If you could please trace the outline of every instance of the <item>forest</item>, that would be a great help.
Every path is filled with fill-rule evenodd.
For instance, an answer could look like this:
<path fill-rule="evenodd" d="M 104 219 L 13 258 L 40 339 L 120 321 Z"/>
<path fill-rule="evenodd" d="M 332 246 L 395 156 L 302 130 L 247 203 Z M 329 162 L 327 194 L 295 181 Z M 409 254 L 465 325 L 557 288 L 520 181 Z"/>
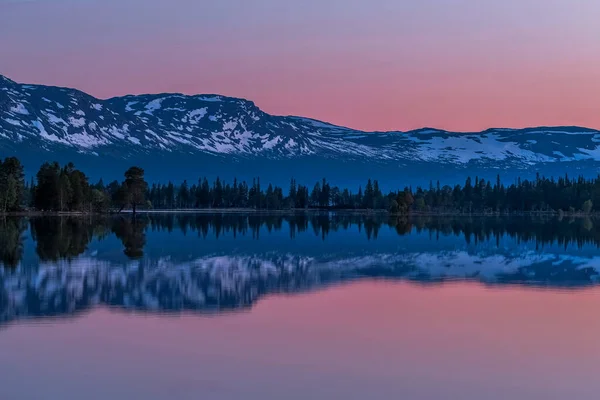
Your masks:
<path fill-rule="evenodd" d="M 92 213 L 120 212 L 126 209 L 136 212 L 141 210 L 236 209 L 269 210 L 315 209 L 338 210 L 379 210 L 402 215 L 414 213 L 461 214 L 569 213 L 591 214 L 594 210 L 594 204 L 600 204 L 600 175 L 593 179 L 564 177 L 548 178 L 537 175 L 534 180 L 518 180 L 507 185 L 498 175 L 495 181 L 468 177 L 464 184 L 451 186 L 430 182 L 428 187 L 404 187 L 384 193 L 377 179 L 369 179 L 364 185 L 354 189 L 338 187 L 323 179 L 309 186 L 297 182 L 292 178 L 288 187 L 284 188 L 270 184 L 262 184 L 258 177 L 251 182 L 239 181 L 226 182 L 218 178 L 211 182 L 205 177 L 191 184 L 186 181 L 179 183 L 146 183 L 143 169 L 135 165 L 124 172 L 124 180 L 106 183 L 101 179 L 93 184 L 85 174 L 71 163 L 61 166 L 58 162 L 44 163 L 31 181 L 26 181 L 23 166 L 17 158 L 10 157 L 0 161 L 0 213 L 36 211 L 41 212 L 69 212 Z"/>

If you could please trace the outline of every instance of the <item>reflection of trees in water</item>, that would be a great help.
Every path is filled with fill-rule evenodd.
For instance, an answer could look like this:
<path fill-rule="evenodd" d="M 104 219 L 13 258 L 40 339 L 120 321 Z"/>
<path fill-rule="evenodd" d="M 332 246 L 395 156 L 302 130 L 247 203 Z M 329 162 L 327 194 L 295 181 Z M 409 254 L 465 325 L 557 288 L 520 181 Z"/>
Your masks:
<path fill-rule="evenodd" d="M 383 214 L 370 214 L 301 213 L 297 214 L 264 215 L 258 214 L 247 215 L 231 214 L 156 214 L 148 216 L 149 224 L 152 230 L 172 230 L 175 225 L 184 233 L 194 232 L 203 237 L 213 236 L 217 238 L 225 234 L 240 235 L 249 235 L 259 239 L 261 228 L 271 232 L 289 228 L 289 237 L 294 238 L 297 234 L 311 230 L 317 236 L 324 239 L 331 233 L 355 228 L 369 239 L 377 239 L 382 227 L 386 226 L 395 230 L 398 235 L 405 235 L 413 232 L 429 232 L 432 239 L 438 239 L 443 236 L 463 236 L 468 244 L 494 240 L 498 243 L 504 235 L 520 241 L 534 241 L 541 246 L 554 243 L 564 246 L 575 245 L 580 247 L 586 244 L 594 244 L 600 247 L 600 224 L 591 219 L 527 218 L 477 217 L 472 218 L 460 217 L 420 217 L 416 218 L 394 217 Z"/>
<path fill-rule="evenodd" d="M 566 248 L 571 245 L 577 246 L 579 248 L 587 244 L 593 244 L 600 248 L 600 225 L 594 220 L 587 218 L 572 218 L 568 219 L 552 218 L 513 218 L 491 217 L 463 218 L 449 218 L 430 217 L 413 220 L 413 223 L 417 231 L 425 230 L 443 235 L 463 236 L 467 243 L 477 243 L 494 240 L 498 245 L 501 238 L 507 236 L 521 242 L 535 242 L 537 247 L 553 244 L 557 244 Z"/>
<path fill-rule="evenodd" d="M 46 218 L 31 218 L 30 227 L 32 236 L 36 243 L 36 251 L 40 261 L 57 261 L 62 259 L 71 260 L 85 252 L 90 242 L 95 238 L 101 240 L 112 233 L 123 242 L 124 252 L 129 258 L 136 259 L 142 257 L 146 239 L 147 220 L 143 218 L 86 218 L 76 217 Z"/>
<path fill-rule="evenodd" d="M 144 253 L 143 250 L 146 243 L 146 230 L 148 223 L 147 219 L 143 218 L 120 218 L 112 221 L 112 232 L 122 241 L 124 248 L 124 254 L 131 259 L 137 259 L 142 258 Z"/>
<path fill-rule="evenodd" d="M 104 234 L 103 225 L 97 221 L 92 219 L 78 218 L 32 218 L 30 221 L 30 228 L 32 237 L 36 242 L 36 251 L 38 256 L 41 261 L 57 261 L 61 259 L 72 259 L 78 256 L 84 252 L 94 236 L 100 236 Z"/>
<path fill-rule="evenodd" d="M 153 231 L 165 230 L 170 232 L 176 227 L 186 235 L 192 231 L 203 237 L 212 236 L 218 238 L 225 234 L 230 234 L 234 237 L 241 235 L 250 235 L 254 238 L 260 238 L 261 228 L 270 233 L 289 228 L 289 234 L 292 239 L 298 234 L 312 229 L 315 235 L 324 239 L 332 232 L 347 230 L 354 226 L 358 226 L 359 230 L 364 230 L 368 238 L 376 238 L 383 223 L 387 223 L 387 217 L 379 215 L 367 216 L 358 214 L 350 215 L 323 213 L 276 214 L 272 215 L 262 214 L 253 214 L 247 215 L 219 213 L 215 214 L 151 214 L 147 216 L 149 229 Z M 411 231 L 406 228 L 407 220 L 394 219 L 396 225 L 402 225 L 401 231 Z"/>
<path fill-rule="evenodd" d="M 18 266 L 22 258 L 24 249 L 23 242 L 24 238 L 23 235 L 26 229 L 26 224 L 25 219 L 8 217 L 0 218 L 0 263 L 4 266 L 10 268 L 14 268 Z"/>
<path fill-rule="evenodd" d="M 90 242 L 95 238 L 99 240 L 103 239 L 112 233 L 123 242 L 124 252 L 129 258 L 136 259 L 142 257 L 146 238 L 145 233 L 148 222 L 142 218 L 131 219 L 127 218 L 103 218 L 65 217 L 40 217 L 30 219 L 30 229 L 32 237 L 36 243 L 36 252 L 40 261 L 72 260 L 85 252 Z M 24 220 L 19 220 L 24 224 Z"/>
<path fill-rule="evenodd" d="M 421 217 L 417 218 L 393 217 L 381 214 L 306 213 L 290 214 L 237 214 L 218 213 L 214 214 L 151 214 L 135 218 L 129 216 L 111 217 L 43 217 L 29 219 L 29 225 L 39 259 L 43 261 L 55 261 L 75 258 L 83 253 L 93 238 L 101 239 L 114 233 L 123 243 L 125 255 L 133 259 L 143 257 L 147 231 L 180 231 L 185 235 L 194 234 L 204 238 L 211 236 L 217 238 L 223 235 L 248 236 L 259 239 L 261 231 L 274 232 L 288 229 L 291 239 L 302 233 L 311 232 L 324 240 L 332 233 L 353 229 L 357 230 L 368 239 L 377 239 L 383 227 L 391 228 L 399 235 L 406 235 L 412 232 L 427 233 L 433 241 L 445 236 L 462 236 L 467 243 L 494 242 L 499 246 L 503 237 L 509 237 L 519 242 L 535 242 L 538 247 L 551 244 L 557 244 L 566 247 L 572 245 L 580 247 L 589 243 L 600 247 L 600 225 L 594 219 L 572 218 L 513 218 L 491 217 L 462 218 L 444 217 Z M 4 266 L 14 267 L 18 265 L 23 255 L 23 234 L 27 226 L 26 218 L 0 218 L 0 260 Z"/>

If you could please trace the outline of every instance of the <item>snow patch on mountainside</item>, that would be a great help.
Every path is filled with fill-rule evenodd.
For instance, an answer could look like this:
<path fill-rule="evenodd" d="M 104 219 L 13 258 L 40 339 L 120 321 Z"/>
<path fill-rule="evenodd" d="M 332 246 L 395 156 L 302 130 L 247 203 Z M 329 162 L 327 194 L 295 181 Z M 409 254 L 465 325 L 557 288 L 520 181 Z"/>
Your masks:
<path fill-rule="evenodd" d="M 555 160 L 545 155 L 521 148 L 518 143 L 510 142 L 501 142 L 499 135 L 483 135 L 477 136 L 471 135 L 467 136 L 433 137 L 427 140 L 422 140 L 418 138 L 413 139 L 419 146 L 418 158 L 424 161 L 436 161 L 443 160 L 449 162 L 455 162 L 465 164 L 471 161 L 476 160 L 488 159 L 493 160 L 504 160 L 510 157 L 514 157 L 520 159 L 523 163 L 533 164 L 537 162 L 550 162 Z"/>
<path fill-rule="evenodd" d="M 73 127 L 78 128 L 85 126 L 86 123 L 84 118 L 76 118 L 70 117 L 69 120 L 69 122 Z"/>
<path fill-rule="evenodd" d="M 21 103 L 17 103 L 15 106 L 11 107 L 10 111 L 14 113 L 20 114 L 23 115 L 28 115 L 30 114 L 26 107 Z"/>
<path fill-rule="evenodd" d="M 3 118 L 5 121 L 12 125 L 20 127 L 22 126 L 20 121 L 10 118 Z"/>
<path fill-rule="evenodd" d="M 128 102 L 125 108 L 125 110 L 129 112 L 135 110 L 131 107 L 134 105 L 139 103 L 139 101 L 132 101 Z"/>
<path fill-rule="evenodd" d="M 207 107 L 195 110 L 194 110 L 188 114 L 189 123 L 196 124 L 207 114 Z"/>
<path fill-rule="evenodd" d="M 69 144 L 66 140 L 62 139 L 57 136 L 53 134 L 49 134 L 46 130 L 44 126 L 41 121 L 37 120 L 36 120 L 32 122 L 32 125 L 39 130 L 40 135 L 42 138 L 52 142 L 56 142 L 60 143 Z"/>
<path fill-rule="evenodd" d="M 198 97 L 199 100 L 205 102 L 222 102 L 223 100 L 221 96 L 211 96 L 213 97 L 207 96 L 202 96 Z"/>

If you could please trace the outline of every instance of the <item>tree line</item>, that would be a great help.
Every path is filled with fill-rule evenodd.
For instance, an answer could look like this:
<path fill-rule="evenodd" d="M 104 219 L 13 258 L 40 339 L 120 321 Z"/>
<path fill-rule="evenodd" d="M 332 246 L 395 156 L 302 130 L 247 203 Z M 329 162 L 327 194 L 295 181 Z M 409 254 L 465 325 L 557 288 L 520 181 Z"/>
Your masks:
<path fill-rule="evenodd" d="M 467 179 L 463 185 L 443 186 L 430 182 L 429 188 L 407 187 L 383 193 L 377 180 L 369 180 L 355 192 L 348 188 L 340 188 L 323 179 L 310 186 L 302 185 L 293 178 L 285 189 L 271 184 L 263 185 L 258 177 L 249 183 L 235 179 L 229 183 L 217 178 L 211 182 L 205 177 L 192 184 L 184 180 L 182 184 L 166 183 L 147 184 L 141 167 L 131 167 L 124 174 L 124 180 L 91 184 L 88 177 L 71 163 L 61 166 L 58 162 L 43 163 L 32 182 L 25 182 L 23 166 L 17 158 L 11 157 L 0 162 L 0 212 L 6 213 L 28 209 L 59 212 L 95 212 L 120 211 L 129 207 L 134 213 L 139 209 L 230 209 L 234 208 L 264 210 L 315 209 L 384 210 L 394 214 L 425 213 L 472 214 L 507 214 L 523 212 L 556 213 L 574 212 L 591 213 L 595 204 L 600 204 L 600 175 L 593 179 L 562 177 L 557 179 L 538 176 L 533 180 L 517 180 L 511 184 L 503 183 L 499 175 L 495 182 L 476 177 Z"/>

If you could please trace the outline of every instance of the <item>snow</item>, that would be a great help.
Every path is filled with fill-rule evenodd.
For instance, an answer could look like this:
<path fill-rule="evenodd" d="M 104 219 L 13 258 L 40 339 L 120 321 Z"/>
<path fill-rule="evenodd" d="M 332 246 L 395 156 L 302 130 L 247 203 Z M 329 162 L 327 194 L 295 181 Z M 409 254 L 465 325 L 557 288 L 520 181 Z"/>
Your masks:
<path fill-rule="evenodd" d="M 594 132 L 574 131 L 563 131 L 557 130 L 550 129 L 546 130 L 535 130 L 527 132 L 529 134 L 551 134 L 570 135 L 590 135 L 594 134 Z"/>
<path fill-rule="evenodd" d="M 84 118 L 78 118 L 78 119 L 71 117 L 69 117 L 69 122 L 72 126 L 76 128 L 80 128 L 86 125 L 86 122 Z"/>
<path fill-rule="evenodd" d="M 336 128 L 336 129 L 340 128 L 345 129 L 341 127 L 340 127 L 320 121 L 308 118 L 298 117 L 293 118 L 296 119 L 300 120 L 305 123 L 312 125 L 313 127 L 330 129 L 332 128 Z"/>
<path fill-rule="evenodd" d="M 118 139 L 122 139 L 121 140 L 125 139 L 125 135 L 121 133 L 119 129 L 117 127 L 113 126 L 112 125 L 108 131 L 109 135 L 110 135 Z"/>
<path fill-rule="evenodd" d="M 424 161 L 441 161 L 460 164 L 464 164 L 478 160 L 487 159 L 499 161 L 514 157 L 527 164 L 532 164 L 536 162 L 548 162 L 555 161 L 554 158 L 525 149 L 521 148 L 518 143 L 501 141 L 499 136 L 495 134 L 483 134 L 477 137 L 452 135 L 447 137 L 437 136 L 423 140 L 413 137 L 410 139 L 418 143 L 415 156 Z"/>
<path fill-rule="evenodd" d="M 298 144 L 293 140 L 295 139 L 289 139 L 285 145 L 285 148 L 290 149 L 295 148 Z"/>
<path fill-rule="evenodd" d="M 161 109 L 161 104 L 164 100 L 164 98 L 159 98 L 153 100 L 146 104 L 144 113 L 145 112 L 147 114 L 152 115 L 154 111 Z"/>
<path fill-rule="evenodd" d="M 223 124 L 223 131 L 233 131 L 237 126 L 237 122 L 235 121 L 228 121 Z"/>
<path fill-rule="evenodd" d="M 43 113 L 46 117 L 49 123 L 53 125 L 58 126 L 66 133 L 64 134 L 68 133 L 68 128 L 67 130 L 68 123 L 63 119 L 58 117 L 51 113 L 49 113 L 43 112 Z"/>
<path fill-rule="evenodd" d="M 23 115 L 29 115 L 29 111 L 26 108 L 22 103 L 17 103 L 16 105 L 10 108 L 10 110 L 14 113 L 20 114 Z"/>
<path fill-rule="evenodd" d="M 205 96 L 201 96 L 203 97 L 198 97 L 198 100 L 206 102 L 222 102 L 223 100 L 221 96 L 211 96 L 213 97 Z"/>
<path fill-rule="evenodd" d="M 562 152 L 558 151 L 553 151 L 553 154 L 557 155 L 561 160 L 568 160 L 568 156 L 567 158 Z"/>
<path fill-rule="evenodd" d="M 131 112 L 135 110 L 131 107 L 134 105 L 139 103 L 139 101 L 131 101 L 126 104 L 125 111 Z"/>
<path fill-rule="evenodd" d="M 277 136 L 272 139 L 268 140 L 265 142 L 262 145 L 264 149 L 271 149 L 273 148 L 282 141 L 281 137 Z"/>
<path fill-rule="evenodd" d="M 108 143 L 108 141 L 97 138 L 84 132 L 82 133 L 73 134 L 69 136 L 69 141 L 75 145 L 83 148 L 87 149 L 99 146 Z"/>
<path fill-rule="evenodd" d="M 207 107 L 191 111 L 188 115 L 189 122 L 193 124 L 197 124 L 207 113 Z"/>
<path fill-rule="evenodd" d="M 10 124 L 16 126 L 22 126 L 20 121 L 9 118 L 3 118 L 4 120 L 5 121 Z"/>
<path fill-rule="evenodd" d="M 597 161 L 600 160 L 600 147 L 596 147 L 593 149 L 578 148 L 577 150 L 584 154 L 584 158 L 587 158 L 592 159 Z"/>
<path fill-rule="evenodd" d="M 70 144 L 84 152 L 91 147 L 121 141 L 158 148 L 162 146 L 172 151 L 195 154 L 200 152 L 266 155 L 274 157 L 290 157 L 318 153 L 331 157 L 361 157 L 374 160 L 420 161 L 454 165 L 463 167 L 472 162 L 487 163 L 506 161 L 511 164 L 494 164 L 490 167 L 525 167 L 536 163 L 584 160 L 600 160 L 600 131 L 566 128 L 537 128 L 528 130 L 494 129 L 479 133 L 454 133 L 427 128 L 406 132 L 364 132 L 341 127 L 309 118 L 297 117 L 272 117 L 266 114 L 263 123 L 245 125 L 244 121 L 258 120 L 256 108 L 251 102 L 214 95 L 184 96 L 128 96 L 114 104 L 124 104 L 127 114 L 107 108 L 100 101 L 82 102 L 79 96 L 63 90 L 74 105 L 73 111 L 65 116 L 45 105 L 39 111 L 25 101 L 9 103 L 9 110 L 0 116 L 12 129 L 10 137 L 15 137 L 23 131 L 12 127 L 26 127 L 30 118 L 22 119 L 16 115 L 44 114 L 35 125 L 45 140 Z M 96 114 L 88 116 L 79 108 L 103 111 L 103 115 Z M 227 102 L 227 106 L 203 104 L 198 102 Z M 50 96 L 41 98 L 45 103 L 54 103 Z M 158 114 L 157 110 L 172 111 Z M 20 89 L 15 95 L 24 95 Z"/>
<path fill-rule="evenodd" d="M 40 136 L 45 139 L 50 141 L 55 142 L 66 144 L 69 144 L 69 142 L 56 136 L 56 135 L 48 133 L 40 120 L 36 120 L 32 122 L 32 125 L 38 129 L 40 133 Z"/>
<path fill-rule="evenodd" d="M 348 139 L 350 140 L 355 139 L 359 139 L 366 138 L 369 136 L 363 135 L 354 135 L 350 136 L 343 136 L 344 139 Z"/>
<path fill-rule="evenodd" d="M 233 145 L 228 143 L 218 142 L 214 143 L 212 143 L 212 148 L 218 153 L 233 153 L 237 152 L 237 148 Z"/>
<path fill-rule="evenodd" d="M 180 143 L 185 144 L 191 144 L 191 142 L 190 141 L 172 133 L 168 133 L 167 136 L 172 139 Z"/>
<path fill-rule="evenodd" d="M 172 143 L 168 140 L 162 137 L 158 134 L 150 129 L 146 129 L 146 131 L 145 132 L 151 135 L 155 138 L 162 143 L 166 145 L 171 145 Z"/>

